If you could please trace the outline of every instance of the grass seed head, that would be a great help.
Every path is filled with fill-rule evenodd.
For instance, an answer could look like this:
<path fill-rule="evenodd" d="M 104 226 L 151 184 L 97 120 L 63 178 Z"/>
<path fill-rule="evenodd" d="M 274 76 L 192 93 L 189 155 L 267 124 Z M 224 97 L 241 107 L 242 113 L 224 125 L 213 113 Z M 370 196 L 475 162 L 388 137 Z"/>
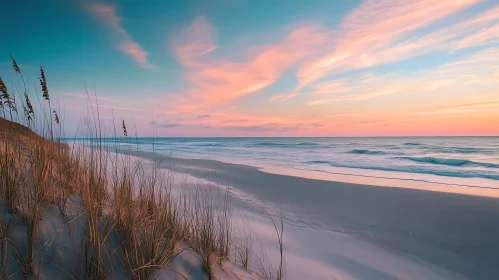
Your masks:
<path fill-rule="evenodd" d="M 13 65 L 13 67 L 16 73 L 21 74 L 21 71 L 18 65 L 12 55 L 10 55 Z"/>
<path fill-rule="evenodd" d="M 46 100 L 50 100 L 49 95 L 48 86 L 47 88 L 47 83 L 44 71 L 42 67 L 40 67 L 41 76 L 40 80 L 41 88 L 42 86 L 43 98 Z"/>
<path fill-rule="evenodd" d="M 127 130 L 126 125 L 123 119 L 122 121 L 122 127 L 124 136 L 127 137 Z"/>

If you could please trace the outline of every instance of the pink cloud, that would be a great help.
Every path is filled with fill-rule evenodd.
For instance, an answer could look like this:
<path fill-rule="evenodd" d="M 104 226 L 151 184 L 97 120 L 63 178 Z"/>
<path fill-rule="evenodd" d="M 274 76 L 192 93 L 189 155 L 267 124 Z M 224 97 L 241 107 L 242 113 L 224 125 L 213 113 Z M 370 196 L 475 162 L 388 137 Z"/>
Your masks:
<path fill-rule="evenodd" d="M 480 45 L 486 45 L 490 44 L 499 43 L 499 20 L 497 25 L 485 28 L 474 34 L 472 34 L 455 43 L 457 49 L 463 48 Z"/>
<path fill-rule="evenodd" d="M 270 133 L 275 132 L 290 132 L 299 129 L 303 129 L 308 128 L 300 123 L 311 122 L 317 122 L 316 119 L 300 117 L 276 115 L 270 112 L 256 115 L 254 114 L 244 113 L 224 107 L 221 111 L 213 108 L 204 108 L 203 115 L 199 115 L 199 111 L 186 111 L 178 112 L 164 111 L 169 113 L 164 115 L 160 110 L 154 110 L 157 116 L 156 120 L 158 124 L 168 124 L 175 123 L 179 127 L 184 128 L 209 128 L 215 131 L 238 132 L 237 134 L 249 131 Z"/>
<path fill-rule="evenodd" d="M 157 69 L 158 66 L 150 64 L 147 59 L 148 53 L 142 49 L 140 45 L 134 41 L 130 34 L 120 25 L 122 20 L 117 14 L 116 8 L 112 6 L 103 4 L 98 4 L 94 3 L 89 5 L 89 10 L 93 13 L 110 28 L 115 32 L 118 37 L 119 42 L 118 45 L 119 49 L 128 55 L 138 63 L 142 67 L 150 69 Z"/>
<path fill-rule="evenodd" d="M 499 33 L 495 32 L 499 23 L 499 5 L 489 10 L 469 19 L 453 25 L 442 28 L 438 30 L 422 36 L 413 36 L 396 44 L 382 52 L 376 54 L 383 57 L 393 56 L 400 58 L 406 58 L 419 55 L 437 50 L 454 50 L 467 47 L 485 45 L 497 42 L 499 38 Z"/>
<path fill-rule="evenodd" d="M 297 93 L 293 93 L 289 94 L 285 94 L 272 96 L 269 100 L 270 102 L 279 101 L 284 101 L 294 97 L 297 96 Z"/>
<path fill-rule="evenodd" d="M 417 83 L 406 83 L 406 84 L 390 86 L 384 87 L 376 90 L 367 90 L 361 93 L 346 95 L 337 97 L 321 99 L 312 101 L 307 104 L 310 105 L 318 105 L 335 102 L 350 101 L 355 101 L 364 100 L 386 95 L 394 94 L 399 92 L 408 91 L 416 89 L 423 89 L 424 85 Z"/>
<path fill-rule="evenodd" d="M 326 35 L 316 28 L 312 27 L 301 27 L 296 29 L 279 42 L 275 44 L 255 47 L 250 58 L 243 62 L 238 62 L 222 57 L 216 57 L 213 52 L 216 48 L 213 42 L 214 29 L 203 17 L 192 23 L 190 27 L 183 31 L 175 41 L 173 48 L 177 58 L 187 69 L 187 78 L 193 86 L 186 91 L 190 105 L 194 102 L 210 105 L 230 101 L 263 89 L 278 80 L 282 73 L 294 65 L 317 52 L 325 41 Z"/>
<path fill-rule="evenodd" d="M 361 101 L 386 95 L 401 94 L 421 94 L 425 92 L 433 92 L 442 94 L 442 91 L 451 92 L 455 92 L 459 89 L 466 89 L 467 86 L 473 85 L 473 90 L 477 91 L 479 86 L 483 86 L 492 87 L 497 86 L 499 81 L 495 75 L 499 72 L 499 48 L 492 47 L 478 52 L 464 59 L 446 63 L 436 68 L 427 70 L 410 73 L 403 76 L 395 75 L 387 75 L 363 77 L 350 76 L 341 80 L 335 80 L 318 84 L 315 88 L 317 96 L 321 96 L 321 98 L 309 101 L 307 105 L 319 105 L 337 102 L 344 102 Z"/>
<path fill-rule="evenodd" d="M 414 32 L 450 15 L 458 12 L 482 1 L 483 0 L 442 0 L 438 1 L 428 0 L 411 1 L 407 0 L 383 0 L 379 1 L 367 0 L 346 17 L 342 21 L 340 36 L 334 40 L 334 51 L 302 67 L 299 72 L 300 88 L 333 72 L 341 72 L 349 70 L 370 67 L 376 65 L 388 63 L 418 55 L 415 51 L 425 47 L 431 47 L 432 38 L 425 38 L 425 40 L 398 45 L 402 40 Z"/>
<path fill-rule="evenodd" d="M 215 36 L 215 31 L 213 27 L 204 17 L 201 17 L 196 20 L 176 38 L 174 40 L 174 51 L 177 58 L 181 63 L 187 66 L 196 66 L 196 59 L 211 52 L 217 48 L 213 41 L 213 37 Z"/>
<path fill-rule="evenodd" d="M 481 102 L 466 104 L 461 104 L 450 106 L 448 106 L 421 111 L 419 114 L 426 115 L 439 115 L 456 114 L 460 114 L 467 113 L 465 114 L 476 113 L 496 112 L 499 107 L 499 101 L 494 100 L 492 101 Z"/>

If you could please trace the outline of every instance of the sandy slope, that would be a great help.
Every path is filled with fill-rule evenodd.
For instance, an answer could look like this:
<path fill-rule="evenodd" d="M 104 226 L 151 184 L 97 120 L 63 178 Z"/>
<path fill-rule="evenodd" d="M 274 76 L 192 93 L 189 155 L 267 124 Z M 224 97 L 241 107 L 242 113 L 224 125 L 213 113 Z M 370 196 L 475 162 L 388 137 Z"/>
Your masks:
<path fill-rule="evenodd" d="M 76 196 L 70 196 L 66 205 L 67 216 L 63 217 L 57 206 L 53 205 L 45 210 L 40 221 L 35 248 L 35 265 L 37 269 L 37 279 L 79 279 L 80 271 L 84 262 L 82 258 L 83 254 L 81 245 L 83 241 L 86 217 L 82 199 Z M 170 265 L 170 269 L 162 269 L 156 272 L 153 279 L 157 280 L 164 279 L 187 279 L 202 280 L 208 278 L 199 260 L 200 258 L 195 252 L 183 245 L 178 248 L 179 252 Z M 8 214 L 3 206 L 0 206 L 2 220 L 11 222 L 8 238 L 12 240 L 23 252 L 26 247 L 26 226 L 22 220 L 15 215 Z M 260 279 L 256 273 L 250 273 L 233 263 L 227 262 L 215 270 L 216 279 L 245 280 Z M 112 261 L 112 271 L 109 279 L 129 279 L 128 275 L 116 256 Z M 112 255 L 118 247 L 119 240 L 117 234 L 111 234 L 107 243 L 108 251 Z M 8 275 L 11 275 L 9 279 L 23 279 L 18 265 L 12 264 L 7 266 Z M 9 243 L 6 253 L 9 259 L 16 248 Z"/>

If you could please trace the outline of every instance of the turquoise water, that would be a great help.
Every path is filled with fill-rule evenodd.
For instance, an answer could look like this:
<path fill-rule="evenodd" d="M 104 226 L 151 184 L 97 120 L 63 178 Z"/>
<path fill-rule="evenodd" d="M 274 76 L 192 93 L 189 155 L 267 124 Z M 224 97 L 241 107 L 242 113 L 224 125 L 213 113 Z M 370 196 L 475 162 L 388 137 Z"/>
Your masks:
<path fill-rule="evenodd" d="M 399 138 L 137 138 L 105 139 L 109 144 L 119 142 L 121 146 L 128 146 L 143 151 L 154 151 L 161 154 L 179 157 L 222 160 L 227 162 L 248 164 L 261 167 L 277 167 L 324 172 L 376 177 L 427 181 L 446 184 L 455 184 L 484 187 L 499 188 L 499 137 L 418 137 L 410 138 L 403 137 Z"/>

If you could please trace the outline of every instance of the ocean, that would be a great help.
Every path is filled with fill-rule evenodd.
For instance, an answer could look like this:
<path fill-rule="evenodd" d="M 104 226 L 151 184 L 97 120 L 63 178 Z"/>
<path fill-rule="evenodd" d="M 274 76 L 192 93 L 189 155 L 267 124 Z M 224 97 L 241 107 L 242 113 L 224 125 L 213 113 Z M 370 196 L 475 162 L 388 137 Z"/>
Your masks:
<path fill-rule="evenodd" d="M 361 138 L 275 138 L 266 137 L 262 138 L 134 138 L 104 139 L 109 143 L 120 142 L 120 146 L 127 146 L 140 151 L 154 152 L 175 157 L 199 159 L 211 159 L 231 163 L 245 164 L 263 168 L 278 168 L 292 175 L 294 171 L 313 171 L 327 174 L 350 175 L 371 178 L 400 179 L 404 181 L 421 181 L 433 183 L 488 188 L 499 188 L 499 137 L 419 137 Z"/>

